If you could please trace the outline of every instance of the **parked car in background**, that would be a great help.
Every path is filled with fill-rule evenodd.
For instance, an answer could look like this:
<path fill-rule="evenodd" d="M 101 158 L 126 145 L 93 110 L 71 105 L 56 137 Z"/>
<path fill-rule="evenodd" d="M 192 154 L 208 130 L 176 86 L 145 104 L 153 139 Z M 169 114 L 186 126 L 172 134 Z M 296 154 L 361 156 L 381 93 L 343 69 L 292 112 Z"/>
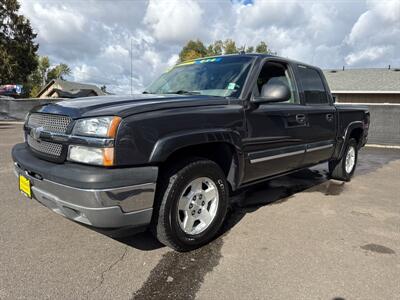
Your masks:
<path fill-rule="evenodd" d="M 13 98 L 18 97 L 22 94 L 23 88 L 23 86 L 22 85 L 14 84 L 9 84 L 7 85 L 1 85 L 0 88 L 0 96 L 6 96 L 11 97 Z"/>

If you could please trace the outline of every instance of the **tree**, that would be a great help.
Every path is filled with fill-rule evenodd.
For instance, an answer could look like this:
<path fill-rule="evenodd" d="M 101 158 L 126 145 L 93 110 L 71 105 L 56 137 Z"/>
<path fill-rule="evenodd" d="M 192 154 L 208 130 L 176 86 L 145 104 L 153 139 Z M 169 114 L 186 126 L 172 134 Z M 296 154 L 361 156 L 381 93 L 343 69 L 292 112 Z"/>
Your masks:
<path fill-rule="evenodd" d="M 261 41 L 256 47 L 256 53 L 269 54 L 276 55 L 276 52 L 274 52 L 270 49 L 268 48 L 267 44 L 263 41 Z"/>
<path fill-rule="evenodd" d="M 248 53 L 253 53 L 254 51 L 254 47 L 253 46 L 249 46 L 246 50 L 245 52 Z"/>
<path fill-rule="evenodd" d="M 207 56 L 213 56 L 222 55 L 223 53 L 223 42 L 221 40 L 217 40 L 212 44 L 209 45 L 207 49 Z"/>
<path fill-rule="evenodd" d="M 36 97 L 36 96 L 44 85 L 46 84 L 46 79 L 48 70 L 50 66 L 50 62 L 48 57 L 47 56 L 41 57 L 37 56 L 39 57 L 36 57 L 38 65 L 35 71 L 33 71 L 31 75 L 28 78 L 27 82 L 25 86 L 25 89 L 29 91 L 29 93 L 30 97 Z"/>
<path fill-rule="evenodd" d="M 71 69 L 66 64 L 62 63 L 58 65 L 49 70 L 47 75 L 46 82 L 48 82 L 54 79 L 59 79 L 64 80 L 64 76 L 72 75 L 71 74 Z"/>
<path fill-rule="evenodd" d="M 183 48 L 179 54 L 179 61 L 182 61 L 181 62 L 194 59 L 207 56 L 207 49 L 204 45 L 200 40 L 189 40 L 185 46 Z"/>
<path fill-rule="evenodd" d="M 20 7 L 20 5 L 17 0 L 1 0 L 0 3 L 0 84 L 15 83 L 26 83 L 28 76 L 37 68 L 38 64 L 36 53 L 38 49 L 38 45 L 34 41 L 36 35 L 32 30 L 30 23 L 24 16 L 18 14 Z"/>
<path fill-rule="evenodd" d="M 30 97 L 36 97 L 44 85 L 51 81 L 53 79 L 64 79 L 64 76 L 70 75 L 71 71 L 69 67 L 65 64 L 60 64 L 50 68 L 50 59 L 46 56 L 41 57 L 37 56 L 36 58 L 37 62 L 37 67 L 28 78 L 27 82 L 25 85 L 25 87 L 29 92 Z"/>
<path fill-rule="evenodd" d="M 233 54 L 238 52 L 235 41 L 232 40 L 232 39 L 228 39 L 224 41 L 223 46 L 224 54 Z"/>
<path fill-rule="evenodd" d="M 237 47 L 235 41 L 231 39 L 226 39 L 225 41 L 217 40 L 207 46 L 199 40 L 189 40 L 185 46 L 184 46 L 179 54 L 179 62 L 200 58 L 208 56 L 216 56 L 224 54 L 232 54 L 242 52 L 251 53 L 255 52 L 265 54 L 272 54 L 276 55 L 276 53 L 270 50 L 265 42 L 261 41 L 256 47 L 252 46 L 246 47 L 245 45 Z"/>
<path fill-rule="evenodd" d="M 49 69 L 50 65 L 50 62 L 48 56 L 38 57 L 38 65 L 37 72 L 39 73 L 40 79 L 40 83 L 41 85 L 45 85 L 47 81 L 47 73 Z"/>

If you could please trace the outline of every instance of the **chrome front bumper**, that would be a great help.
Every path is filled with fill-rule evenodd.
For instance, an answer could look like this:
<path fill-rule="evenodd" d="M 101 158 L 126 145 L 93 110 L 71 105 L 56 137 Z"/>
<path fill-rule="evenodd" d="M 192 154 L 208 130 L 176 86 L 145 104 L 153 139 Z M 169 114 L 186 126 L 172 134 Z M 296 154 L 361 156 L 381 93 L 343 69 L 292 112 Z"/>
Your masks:
<path fill-rule="evenodd" d="M 32 174 L 29 170 L 23 169 L 16 161 L 15 166 L 15 172 L 16 176 L 22 175 L 29 179 L 31 183 L 32 197 L 53 211 L 75 221 L 96 227 L 103 228 L 136 227 L 141 227 L 149 224 L 152 216 L 154 196 L 156 185 L 155 183 L 148 183 L 121 187 L 102 189 L 83 189 L 69 186 L 58 183 L 42 178 L 38 179 L 36 174 Z"/>

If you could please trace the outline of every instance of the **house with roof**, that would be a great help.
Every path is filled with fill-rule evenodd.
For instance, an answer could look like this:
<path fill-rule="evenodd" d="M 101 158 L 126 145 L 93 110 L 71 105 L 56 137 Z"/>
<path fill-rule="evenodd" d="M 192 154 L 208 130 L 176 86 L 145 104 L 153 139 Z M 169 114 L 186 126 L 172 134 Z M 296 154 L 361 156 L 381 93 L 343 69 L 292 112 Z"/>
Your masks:
<path fill-rule="evenodd" d="M 39 93 L 38 92 L 37 98 L 73 98 L 84 97 L 105 95 L 106 93 L 96 86 L 91 84 L 86 84 L 68 81 L 63 80 L 59 79 L 53 79 L 43 87 Z"/>
<path fill-rule="evenodd" d="M 400 68 L 388 68 L 378 68 L 342 69 L 336 69 L 324 70 L 324 74 L 328 82 L 331 92 L 336 98 L 336 102 L 347 103 L 400 103 Z"/>

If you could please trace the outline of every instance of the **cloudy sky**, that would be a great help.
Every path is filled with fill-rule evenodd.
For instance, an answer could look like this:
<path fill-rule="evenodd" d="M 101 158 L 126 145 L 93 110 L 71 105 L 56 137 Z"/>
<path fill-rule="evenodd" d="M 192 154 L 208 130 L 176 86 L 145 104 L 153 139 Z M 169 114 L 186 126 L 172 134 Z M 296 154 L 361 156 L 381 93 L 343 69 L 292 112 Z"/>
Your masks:
<path fill-rule="evenodd" d="M 29 18 L 34 29 L 38 34 L 37 41 L 40 45 L 40 54 L 49 56 L 52 63 L 66 62 L 73 71 L 70 80 L 106 85 L 108 89 L 116 93 L 130 93 L 130 49 L 132 43 L 133 53 L 133 90 L 137 92 L 142 90 L 169 66 L 176 62 L 179 51 L 187 40 L 199 38 L 206 43 L 219 39 L 233 38 L 239 45 L 255 45 L 261 40 L 266 41 L 270 48 L 281 56 L 299 60 L 325 68 L 358 67 L 386 67 L 390 65 L 400 67 L 400 0 L 363 1 L 359 0 L 314 1 L 229 0 L 84 0 L 20 0 L 22 7 L 21 12 Z"/>

